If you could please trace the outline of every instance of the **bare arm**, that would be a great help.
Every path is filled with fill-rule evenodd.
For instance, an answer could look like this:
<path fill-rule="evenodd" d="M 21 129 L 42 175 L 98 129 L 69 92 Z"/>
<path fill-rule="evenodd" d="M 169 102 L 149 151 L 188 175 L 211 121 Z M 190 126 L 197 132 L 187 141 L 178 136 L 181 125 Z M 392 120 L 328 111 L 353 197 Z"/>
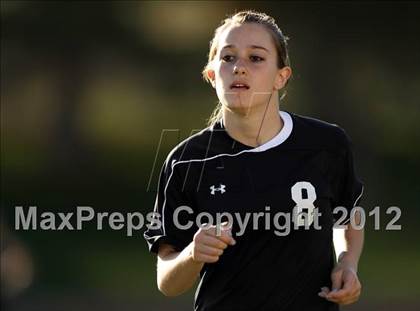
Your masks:
<path fill-rule="evenodd" d="M 159 290 L 167 296 L 176 296 L 186 291 L 192 287 L 199 275 L 204 263 L 194 261 L 192 257 L 192 248 L 193 244 L 191 243 L 181 252 L 176 252 L 172 246 L 163 243 L 159 248 L 157 268 L 157 281 Z"/>
<path fill-rule="evenodd" d="M 344 305 L 353 303 L 357 301 L 361 293 L 361 285 L 357 275 L 359 259 L 363 248 L 364 236 L 364 229 L 357 230 L 349 224 L 347 229 L 334 229 L 334 245 L 337 256 L 337 263 L 331 274 L 332 288 L 323 287 L 319 295 L 322 297 L 334 302 Z M 359 223 L 360 219 L 358 212 L 355 216 L 356 223 Z"/>
<path fill-rule="evenodd" d="M 349 223 L 347 229 L 334 229 L 334 244 L 335 250 L 337 257 L 338 263 L 343 263 L 352 266 L 357 273 L 359 259 L 361 255 L 363 247 L 364 239 L 364 229 L 357 230 Z M 355 217 L 355 223 L 360 224 L 360 214 L 356 212 Z"/>
<path fill-rule="evenodd" d="M 176 296 L 185 292 L 191 288 L 198 278 L 199 274 L 205 263 L 213 263 L 218 261 L 224 250 L 228 245 L 236 244 L 230 234 L 230 229 L 222 231 L 220 236 L 216 236 L 216 228 L 213 226 L 206 229 L 200 228 L 195 235 L 192 242 L 180 252 L 176 252 L 173 247 L 167 244 L 160 245 L 158 253 L 157 274 L 157 281 L 159 290 L 166 296 Z"/>

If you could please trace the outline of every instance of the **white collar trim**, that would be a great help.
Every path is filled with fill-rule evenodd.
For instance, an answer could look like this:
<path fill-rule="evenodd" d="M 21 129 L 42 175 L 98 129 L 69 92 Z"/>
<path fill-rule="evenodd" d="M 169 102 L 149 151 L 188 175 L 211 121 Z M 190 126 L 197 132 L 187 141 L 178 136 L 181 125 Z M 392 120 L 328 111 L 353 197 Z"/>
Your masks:
<path fill-rule="evenodd" d="M 283 126 L 279 133 L 274 137 L 270 140 L 263 144 L 257 147 L 250 150 L 248 151 L 255 152 L 261 152 L 275 147 L 283 143 L 291 135 L 293 128 L 293 121 L 289 113 L 280 110 L 279 114 L 283 121 Z"/>

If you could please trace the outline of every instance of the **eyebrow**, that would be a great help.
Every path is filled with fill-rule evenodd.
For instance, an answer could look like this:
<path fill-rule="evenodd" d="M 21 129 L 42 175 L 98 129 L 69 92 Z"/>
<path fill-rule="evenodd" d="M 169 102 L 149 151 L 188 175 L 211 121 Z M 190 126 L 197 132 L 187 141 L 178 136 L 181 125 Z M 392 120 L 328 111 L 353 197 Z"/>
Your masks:
<path fill-rule="evenodd" d="M 267 52 L 268 54 L 269 52 L 270 51 L 266 48 L 262 46 L 254 45 L 249 45 L 248 48 L 257 49 L 261 49 Z M 235 45 L 229 44 L 231 45 L 228 45 L 224 46 L 221 50 L 228 48 L 235 48 Z"/>

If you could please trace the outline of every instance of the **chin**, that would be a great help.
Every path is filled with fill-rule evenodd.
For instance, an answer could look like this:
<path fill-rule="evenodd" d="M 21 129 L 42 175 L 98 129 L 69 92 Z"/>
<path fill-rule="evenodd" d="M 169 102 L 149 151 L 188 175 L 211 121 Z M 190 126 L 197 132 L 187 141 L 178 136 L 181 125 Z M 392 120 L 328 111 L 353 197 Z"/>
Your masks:
<path fill-rule="evenodd" d="M 253 104 L 249 105 L 249 102 L 239 101 L 239 99 L 232 100 L 230 99 L 222 102 L 223 106 L 228 110 L 236 114 L 242 115 L 245 116 L 249 114 L 257 105 L 256 103 L 251 103 Z"/>

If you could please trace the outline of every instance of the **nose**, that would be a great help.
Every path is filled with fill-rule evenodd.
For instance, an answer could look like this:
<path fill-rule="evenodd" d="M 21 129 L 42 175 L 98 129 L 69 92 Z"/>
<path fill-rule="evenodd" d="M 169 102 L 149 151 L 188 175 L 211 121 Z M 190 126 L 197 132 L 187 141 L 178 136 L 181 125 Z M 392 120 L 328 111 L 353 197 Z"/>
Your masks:
<path fill-rule="evenodd" d="M 237 62 L 236 63 L 233 68 L 233 73 L 236 75 L 244 75 L 246 73 L 246 69 L 243 63 L 244 62 L 239 61 Z"/>

